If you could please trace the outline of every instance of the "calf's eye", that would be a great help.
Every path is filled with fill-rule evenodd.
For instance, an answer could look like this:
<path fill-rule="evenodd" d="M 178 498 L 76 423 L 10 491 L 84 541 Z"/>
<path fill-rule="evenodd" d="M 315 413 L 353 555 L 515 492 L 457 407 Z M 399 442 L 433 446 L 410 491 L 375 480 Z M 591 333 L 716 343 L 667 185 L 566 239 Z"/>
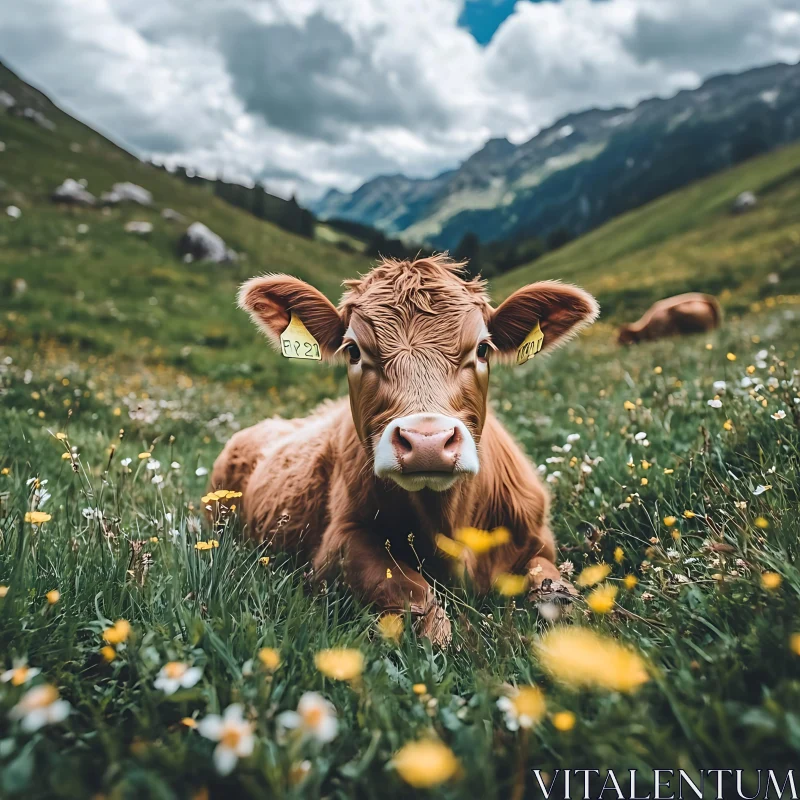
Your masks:
<path fill-rule="evenodd" d="M 359 362 L 361 358 L 361 352 L 358 346 L 354 343 L 348 345 L 346 349 L 350 360 L 350 364 L 355 364 Z"/>
<path fill-rule="evenodd" d="M 486 342 L 482 342 L 478 345 L 476 353 L 479 360 L 484 361 L 487 359 L 489 348 L 489 344 Z"/>

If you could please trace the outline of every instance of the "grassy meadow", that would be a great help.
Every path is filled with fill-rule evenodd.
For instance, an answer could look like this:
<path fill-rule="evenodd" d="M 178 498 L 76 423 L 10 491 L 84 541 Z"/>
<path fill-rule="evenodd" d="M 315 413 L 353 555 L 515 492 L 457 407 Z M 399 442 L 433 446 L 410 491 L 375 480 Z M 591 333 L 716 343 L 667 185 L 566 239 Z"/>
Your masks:
<path fill-rule="evenodd" d="M 205 518 L 207 473 L 230 434 L 271 414 L 298 415 L 345 389 L 341 370 L 280 360 L 234 306 L 235 286 L 245 277 L 269 270 L 298 273 L 334 297 L 341 279 L 369 268 L 360 257 L 290 235 L 140 164 L 55 109 L 56 133 L 0 117 L 1 206 L 18 205 L 21 218 L 0 217 L 0 735 L 0 797 L 18 798 L 396 797 L 509 798 L 535 797 L 532 770 L 576 767 L 651 775 L 653 768 L 787 770 L 800 756 L 800 373 L 800 299 L 798 291 L 800 148 L 774 153 L 634 212 L 497 283 L 498 297 L 536 277 L 564 277 L 595 290 L 610 312 L 577 342 L 550 358 L 493 373 L 490 402 L 538 466 L 553 495 L 552 521 L 566 575 L 584 586 L 572 607 L 539 606 L 512 592 L 481 598 L 457 584 L 443 596 L 454 625 L 453 645 L 435 651 L 400 618 L 382 624 L 337 584 L 313 592 L 303 563 L 243 542 L 236 513 L 213 524 Z M 179 230 L 152 210 L 56 209 L 47 199 L 53 185 L 69 177 L 88 177 L 92 191 L 128 178 L 152 190 L 158 203 L 207 222 L 245 257 L 234 267 L 181 263 L 173 253 Z M 656 297 L 685 289 L 714 289 L 724 300 L 727 324 L 714 334 L 620 350 L 613 343 L 614 322 L 637 315 Z M 751 214 L 733 217 L 728 204 L 743 189 L 755 189 L 762 202 Z M 156 230 L 145 240 L 120 232 L 126 218 L 150 219 Z M 589 631 L 588 637 L 563 640 L 564 630 Z"/>

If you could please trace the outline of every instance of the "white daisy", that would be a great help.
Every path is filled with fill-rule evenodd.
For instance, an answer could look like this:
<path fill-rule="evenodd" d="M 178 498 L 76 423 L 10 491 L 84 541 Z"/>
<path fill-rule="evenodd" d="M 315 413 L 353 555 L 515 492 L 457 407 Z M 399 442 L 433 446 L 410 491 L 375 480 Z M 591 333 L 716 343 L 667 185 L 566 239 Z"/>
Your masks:
<path fill-rule="evenodd" d="M 244 719 L 242 706 L 238 704 L 232 704 L 225 711 L 222 716 L 213 714 L 207 716 L 198 723 L 197 730 L 202 736 L 218 743 L 213 756 L 215 766 L 220 775 L 226 775 L 233 771 L 239 759 L 251 755 L 254 749 L 255 739 L 251 723 Z"/>
<path fill-rule="evenodd" d="M 169 695 L 174 694 L 179 688 L 190 688 L 197 684 L 202 676 L 202 669 L 195 667 L 191 667 L 187 664 L 183 662 L 172 661 L 165 664 L 159 672 L 154 683 L 155 688 L 162 690 L 165 694 Z"/>
<path fill-rule="evenodd" d="M 775 420 L 782 420 L 786 417 L 786 413 L 782 408 L 771 415 L 771 417 Z"/>
<path fill-rule="evenodd" d="M 58 690 L 50 684 L 43 684 L 28 690 L 8 714 L 12 720 L 20 720 L 23 731 L 30 732 L 38 730 L 46 725 L 61 722 L 67 717 L 71 710 L 70 703 L 60 698 Z"/>
<path fill-rule="evenodd" d="M 26 660 L 14 660 L 12 669 L 7 670 L 0 675 L 0 681 L 5 683 L 10 682 L 15 686 L 20 686 L 28 682 L 41 673 L 41 669 L 28 667 Z"/>
<path fill-rule="evenodd" d="M 327 700 L 316 692 L 306 692 L 301 697 L 296 711 L 287 711 L 280 714 L 278 718 L 278 723 L 283 729 L 299 731 L 304 738 L 312 738 L 321 743 L 326 743 L 332 741 L 338 733 L 338 722 L 335 707 Z"/>

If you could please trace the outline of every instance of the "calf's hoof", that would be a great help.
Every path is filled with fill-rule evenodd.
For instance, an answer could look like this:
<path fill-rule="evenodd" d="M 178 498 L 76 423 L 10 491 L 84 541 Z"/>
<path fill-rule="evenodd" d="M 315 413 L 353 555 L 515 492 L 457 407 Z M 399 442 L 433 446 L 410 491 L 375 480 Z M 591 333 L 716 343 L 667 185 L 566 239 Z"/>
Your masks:
<path fill-rule="evenodd" d="M 432 604 L 420 618 L 415 622 L 415 629 L 418 635 L 429 639 L 434 646 L 443 649 L 451 644 L 452 636 L 451 623 L 443 608 L 437 604 Z"/>

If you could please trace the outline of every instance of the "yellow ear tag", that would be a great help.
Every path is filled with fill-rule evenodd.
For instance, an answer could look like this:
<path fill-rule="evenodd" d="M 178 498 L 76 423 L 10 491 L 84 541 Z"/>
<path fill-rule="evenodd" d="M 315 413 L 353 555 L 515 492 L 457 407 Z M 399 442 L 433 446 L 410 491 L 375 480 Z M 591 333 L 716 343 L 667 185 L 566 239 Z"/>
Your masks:
<path fill-rule="evenodd" d="M 545 339 L 540 327 L 539 321 L 537 321 L 535 326 L 519 347 L 516 356 L 516 364 L 520 365 L 525 363 L 541 351 Z"/>
<path fill-rule="evenodd" d="M 303 323 L 301 319 L 292 313 L 288 327 L 280 334 L 281 351 L 284 357 L 312 360 L 321 360 L 321 353 L 319 344 Z"/>

